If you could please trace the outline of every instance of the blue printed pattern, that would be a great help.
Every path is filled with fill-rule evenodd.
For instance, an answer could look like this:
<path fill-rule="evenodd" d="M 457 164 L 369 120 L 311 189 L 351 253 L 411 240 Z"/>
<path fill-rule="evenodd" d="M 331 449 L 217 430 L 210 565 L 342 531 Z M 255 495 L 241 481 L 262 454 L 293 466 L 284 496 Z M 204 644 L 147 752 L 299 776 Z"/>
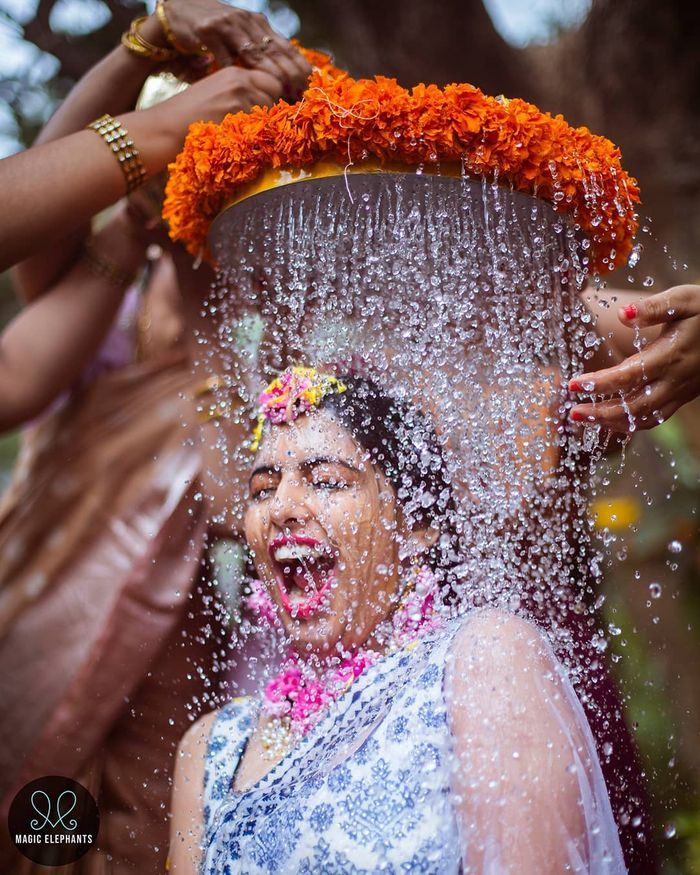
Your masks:
<path fill-rule="evenodd" d="M 362 875 L 378 871 L 392 875 L 415 873 L 450 875 L 460 870 L 460 855 L 456 821 L 450 800 L 449 784 L 451 751 L 443 691 L 443 670 L 450 634 L 420 642 L 410 650 L 390 655 L 364 673 L 299 745 L 254 786 L 241 795 L 231 791 L 231 783 L 257 710 L 252 700 L 236 700 L 221 710 L 213 725 L 208 746 L 204 792 L 205 829 L 203 875 L 226 873 L 305 873 L 309 875 Z"/>

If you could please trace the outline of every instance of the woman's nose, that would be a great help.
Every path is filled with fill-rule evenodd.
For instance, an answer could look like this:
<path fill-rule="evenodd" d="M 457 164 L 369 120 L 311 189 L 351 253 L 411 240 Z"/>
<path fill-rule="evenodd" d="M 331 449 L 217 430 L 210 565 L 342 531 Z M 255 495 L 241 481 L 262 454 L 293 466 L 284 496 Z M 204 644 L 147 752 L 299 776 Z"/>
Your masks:
<path fill-rule="evenodd" d="M 308 520 L 309 512 L 306 503 L 306 489 L 299 475 L 285 475 L 279 482 L 271 503 L 271 519 L 280 528 L 288 527 L 295 523 L 302 523 Z"/>

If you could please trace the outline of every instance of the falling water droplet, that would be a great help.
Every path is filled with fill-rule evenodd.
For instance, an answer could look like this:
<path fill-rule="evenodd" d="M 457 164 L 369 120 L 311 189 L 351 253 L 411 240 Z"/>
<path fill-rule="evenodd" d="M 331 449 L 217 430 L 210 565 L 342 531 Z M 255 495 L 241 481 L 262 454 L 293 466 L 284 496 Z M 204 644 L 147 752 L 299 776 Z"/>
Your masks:
<path fill-rule="evenodd" d="M 643 246 L 640 242 L 632 248 L 628 260 L 628 266 L 633 269 L 638 263 L 640 259 L 641 255 L 643 251 Z"/>

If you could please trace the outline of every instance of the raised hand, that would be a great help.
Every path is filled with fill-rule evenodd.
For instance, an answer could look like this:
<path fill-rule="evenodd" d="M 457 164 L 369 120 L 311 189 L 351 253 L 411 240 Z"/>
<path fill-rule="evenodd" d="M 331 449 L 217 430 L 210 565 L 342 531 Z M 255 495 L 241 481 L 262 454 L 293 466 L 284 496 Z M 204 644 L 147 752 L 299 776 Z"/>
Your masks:
<path fill-rule="evenodd" d="M 266 106 L 274 103 L 282 96 L 284 85 L 280 77 L 261 70 L 255 70 L 238 67 L 228 67 L 208 76 L 166 101 L 144 112 L 172 117 L 172 128 L 180 120 L 187 125 L 194 121 L 220 121 L 226 114 L 249 110 L 256 105 Z M 183 139 L 187 129 L 185 125 L 183 132 Z"/>
<path fill-rule="evenodd" d="M 570 417 L 575 421 L 596 424 L 612 431 L 627 433 L 640 429 L 649 429 L 666 420 L 683 405 L 700 395 L 700 285 L 679 285 L 619 309 L 617 318 L 632 331 L 658 325 L 662 326 L 659 336 L 617 365 L 598 371 L 579 375 L 569 383 L 569 390 L 592 399 L 571 408 Z"/>
<path fill-rule="evenodd" d="M 146 26 L 154 41 L 165 39 L 184 56 L 194 58 L 195 68 L 204 53 L 213 58 L 216 68 L 221 69 L 236 63 L 252 70 L 259 70 L 274 76 L 283 83 L 282 97 L 297 98 L 305 88 L 311 69 L 310 65 L 290 42 L 273 30 L 265 16 L 222 3 L 217 0 L 168 0 L 161 5 L 159 15 L 153 15 Z"/>

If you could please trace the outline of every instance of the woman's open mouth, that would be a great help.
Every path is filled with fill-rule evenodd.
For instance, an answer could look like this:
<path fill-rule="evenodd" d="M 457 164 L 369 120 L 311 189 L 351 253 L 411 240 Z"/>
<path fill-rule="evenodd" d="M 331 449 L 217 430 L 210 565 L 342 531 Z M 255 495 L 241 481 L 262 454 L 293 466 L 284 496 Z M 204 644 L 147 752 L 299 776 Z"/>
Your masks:
<path fill-rule="evenodd" d="M 280 535 L 273 540 L 269 547 L 269 553 L 273 561 L 276 582 L 282 607 L 293 618 L 307 618 L 319 611 L 323 606 L 326 594 L 335 578 L 333 573 L 336 562 L 336 555 L 329 546 L 307 536 L 293 535 Z"/>

